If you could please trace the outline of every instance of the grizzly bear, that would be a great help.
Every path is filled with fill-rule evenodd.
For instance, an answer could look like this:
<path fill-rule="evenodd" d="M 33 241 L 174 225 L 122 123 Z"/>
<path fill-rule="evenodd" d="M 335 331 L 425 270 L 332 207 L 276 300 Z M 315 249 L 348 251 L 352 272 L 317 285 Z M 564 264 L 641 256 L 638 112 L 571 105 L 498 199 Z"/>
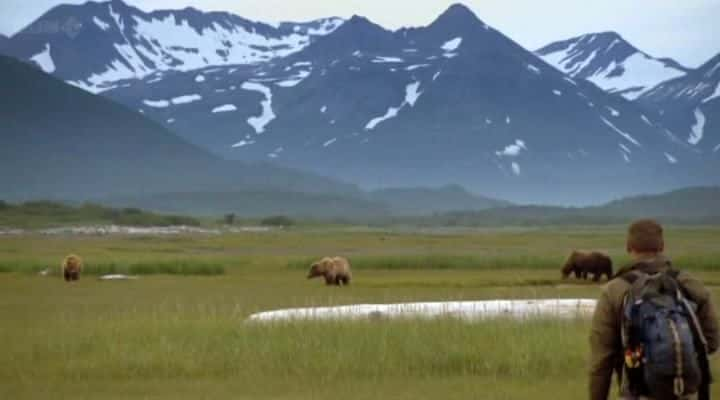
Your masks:
<path fill-rule="evenodd" d="M 609 281 L 613 274 L 612 260 L 605 254 L 598 252 L 594 252 L 586 253 L 578 251 L 573 251 L 567 260 L 561 271 L 563 279 L 567 279 L 572 272 L 576 278 L 587 279 L 589 274 L 593 273 L 593 281 L 599 281 L 602 275 L 606 275 Z"/>
<path fill-rule="evenodd" d="M 335 285 L 339 286 L 344 285 L 349 285 L 352 276 L 349 261 L 342 257 L 325 257 L 320 260 L 312 264 L 308 274 L 307 279 L 310 279 L 323 276 L 327 285 Z"/>
<path fill-rule="evenodd" d="M 82 260 L 79 256 L 71 254 L 66 257 L 63 261 L 61 267 L 64 278 L 67 282 L 79 280 L 79 276 L 83 266 Z"/>

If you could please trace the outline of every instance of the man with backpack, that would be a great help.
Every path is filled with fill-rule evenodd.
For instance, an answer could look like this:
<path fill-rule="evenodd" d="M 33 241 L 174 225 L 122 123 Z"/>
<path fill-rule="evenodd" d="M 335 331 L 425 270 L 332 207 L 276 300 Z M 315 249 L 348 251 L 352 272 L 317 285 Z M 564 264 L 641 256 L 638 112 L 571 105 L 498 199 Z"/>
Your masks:
<path fill-rule="evenodd" d="M 663 229 L 656 221 L 639 219 L 630 226 L 627 239 L 627 250 L 633 261 L 619 271 L 603 289 L 593 317 L 590 339 L 591 349 L 590 384 L 590 400 L 607 400 L 614 370 L 618 374 L 622 400 L 709 400 L 710 370 L 708 356 L 717 350 L 720 338 L 716 312 L 708 291 L 703 284 L 686 273 L 675 269 L 663 254 L 664 248 Z"/>

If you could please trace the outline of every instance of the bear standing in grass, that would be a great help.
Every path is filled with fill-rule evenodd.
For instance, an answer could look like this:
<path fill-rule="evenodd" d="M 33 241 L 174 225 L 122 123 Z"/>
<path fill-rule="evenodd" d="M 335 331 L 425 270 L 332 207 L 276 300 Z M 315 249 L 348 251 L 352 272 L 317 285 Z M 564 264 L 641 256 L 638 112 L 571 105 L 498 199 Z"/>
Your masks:
<path fill-rule="evenodd" d="M 612 278 L 613 272 L 612 260 L 605 254 L 598 252 L 594 252 L 586 253 L 574 250 L 561 270 L 563 279 L 567 279 L 573 272 L 577 279 L 581 278 L 585 280 L 588 278 L 589 274 L 593 274 L 593 281 L 599 281 L 602 275 L 606 276 L 609 281 Z"/>
<path fill-rule="evenodd" d="M 65 258 L 61 266 L 62 271 L 65 281 L 69 282 L 79 280 L 80 273 L 82 269 L 83 265 L 82 260 L 79 256 L 70 254 Z"/>
<path fill-rule="evenodd" d="M 335 285 L 340 286 L 349 284 L 352 277 L 349 261 L 342 257 L 325 257 L 320 260 L 312 264 L 309 272 L 307 278 L 310 279 L 323 276 L 327 285 Z"/>

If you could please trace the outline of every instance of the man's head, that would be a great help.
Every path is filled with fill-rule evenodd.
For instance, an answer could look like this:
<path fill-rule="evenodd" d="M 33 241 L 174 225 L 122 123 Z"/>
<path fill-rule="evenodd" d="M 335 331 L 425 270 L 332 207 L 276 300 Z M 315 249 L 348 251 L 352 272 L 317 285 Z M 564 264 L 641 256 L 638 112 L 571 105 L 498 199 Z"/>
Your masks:
<path fill-rule="evenodd" d="M 634 222 L 629 227 L 626 246 L 628 253 L 635 257 L 651 255 L 656 255 L 664 251 L 663 227 L 657 222 L 649 219 L 642 219 Z"/>

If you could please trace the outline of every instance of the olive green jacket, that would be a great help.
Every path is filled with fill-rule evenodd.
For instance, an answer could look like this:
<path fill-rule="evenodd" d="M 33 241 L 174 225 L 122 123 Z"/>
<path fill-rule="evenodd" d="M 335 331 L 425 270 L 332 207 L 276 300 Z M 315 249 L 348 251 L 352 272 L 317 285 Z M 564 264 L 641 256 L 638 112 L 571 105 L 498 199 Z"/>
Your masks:
<path fill-rule="evenodd" d="M 604 286 L 594 313 L 590 337 L 591 354 L 589 384 L 589 394 L 591 400 L 607 400 L 612 379 L 613 371 L 621 372 L 623 364 L 623 353 L 621 335 L 622 304 L 631 284 L 619 277 L 628 271 L 637 270 L 649 273 L 661 272 L 669 269 L 670 263 L 662 255 L 655 258 L 642 260 L 620 270 L 610 282 Z M 676 278 L 691 299 L 697 306 L 696 314 L 708 344 L 708 352 L 713 353 L 717 350 L 720 338 L 717 315 L 708 290 L 704 287 L 702 283 L 685 272 L 681 272 Z"/>

